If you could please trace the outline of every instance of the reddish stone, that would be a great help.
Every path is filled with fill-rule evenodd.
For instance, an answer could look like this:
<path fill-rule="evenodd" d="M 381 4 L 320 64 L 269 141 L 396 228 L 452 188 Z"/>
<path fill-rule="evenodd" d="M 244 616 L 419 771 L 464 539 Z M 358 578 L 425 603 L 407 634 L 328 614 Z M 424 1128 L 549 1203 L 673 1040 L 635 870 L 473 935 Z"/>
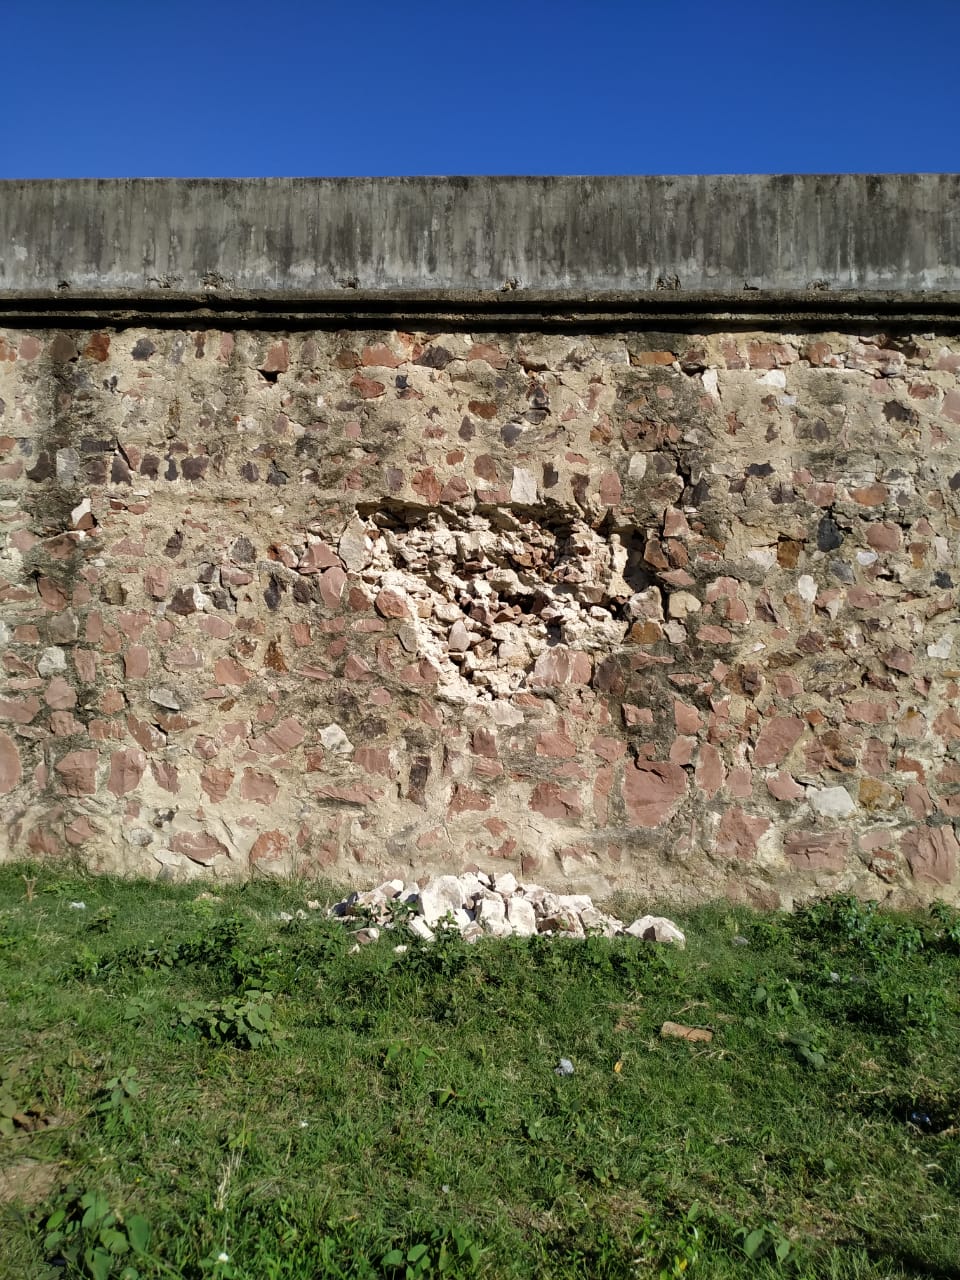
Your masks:
<path fill-rule="evenodd" d="M 722 857 L 749 860 L 754 857 L 760 838 L 770 828 L 771 822 L 763 817 L 749 815 L 741 808 L 735 806 L 726 810 L 719 825 L 716 847 L 716 853 Z"/>
<path fill-rule="evenodd" d="M 249 862 L 251 866 L 261 861 L 275 860 L 285 855 L 289 842 L 289 837 L 281 831 L 273 829 L 261 833 L 251 848 L 249 854 Z"/>
<path fill-rule="evenodd" d="M 531 678 L 531 685 L 556 686 L 569 684 L 576 685 L 589 685 L 592 673 L 592 664 L 588 655 L 582 652 L 558 645 L 544 651 L 538 658 L 534 666 Z"/>
<path fill-rule="evenodd" d="M 260 754 L 287 755 L 301 745 L 306 736 L 306 731 L 298 718 L 290 716 L 281 720 L 261 737 L 254 740 L 251 747 Z"/>
<path fill-rule="evenodd" d="M 553 758 L 565 759 L 576 755 L 576 748 L 573 742 L 563 734 L 549 731 L 540 734 L 537 739 L 535 750 L 537 755 Z"/>
<path fill-rule="evenodd" d="M 558 784 L 550 782 L 539 782 L 531 794 L 530 807 L 546 817 L 554 819 L 568 819 L 582 816 L 582 804 L 578 792 L 571 788 L 561 788 Z"/>
<path fill-rule="evenodd" d="M 473 345 L 467 353 L 466 357 L 467 361 L 476 360 L 484 361 L 494 369 L 500 370 L 506 367 L 509 361 L 507 356 L 498 348 L 488 344 L 479 343 Z"/>
<path fill-rule="evenodd" d="M 887 722 L 890 708 L 886 703 L 873 700 L 866 700 L 847 703 L 844 708 L 847 718 L 857 723 L 870 724 L 882 724 Z"/>
<path fill-rule="evenodd" d="M 866 531 L 866 539 L 869 546 L 875 550 L 885 552 L 892 552 L 898 550 L 901 544 L 901 531 L 899 526 L 888 522 L 871 524 Z"/>
<path fill-rule="evenodd" d="M 953 707 L 947 707 L 936 718 L 933 723 L 933 728 L 942 739 L 947 742 L 960 739 L 960 715 Z"/>
<path fill-rule="evenodd" d="M 169 569 L 162 565 L 153 565 L 144 572 L 143 579 L 144 588 L 148 596 L 156 600 L 164 600 L 169 592 L 171 581 L 171 574 Z"/>
<path fill-rule="evenodd" d="M 334 801 L 362 806 L 366 806 L 373 803 L 379 799 L 382 793 L 370 787 L 356 785 L 352 786 L 329 786 L 318 788 L 316 793 L 319 798 Z"/>
<path fill-rule="evenodd" d="M 728 775 L 727 786 L 731 795 L 738 798 L 746 798 L 752 796 L 752 773 L 747 767 L 733 768 Z"/>
<path fill-rule="evenodd" d="M 754 751 L 754 764 L 759 767 L 778 765 L 786 758 L 801 736 L 804 730 L 804 722 L 796 716 L 778 716 L 767 722 L 759 734 Z"/>
<path fill-rule="evenodd" d="M 227 639 L 234 631 L 233 625 L 228 619 L 212 615 L 204 615 L 197 619 L 197 627 L 204 634 L 212 638 L 221 639 Z"/>
<path fill-rule="evenodd" d="M 69 710 L 77 705 L 77 693 L 63 677 L 54 677 L 50 682 L 44 694 L 44 700 L 50 708 L 57 710 Z"/>
<path fill-rule="evenodd" d="M 226 769 L 220 769 L 209 765 L 200 773 L 200 786 L 213 804 L 223 802 L 226 798 L 234 777 L 233 771 Z"/>
<path fill-rule="evenodd" d="M 347 659 L 344 668 L 344 678 L 348 680 L 357 680 L 368 679 L 372 677 L 374 673 L 367 663 L 361 658 L 355 655 L 350 655 Z"/>
<path fill-rule="evenodd" d="M 210 833 L 182 831 L 175 834 L 170 841 L 170 849 L 179 853 L 202 865 L 209 865 L 217 856 L 229 856 L 227 848 Z"/>
<path fill-rule="evenodd" d="M 623 495 L 623 487 L 618 474 L 612 470 L 607 470 L 601 475 L 599 488 L 600 502 L 607 506 L 617 506 L 621 503 Z"/>
<path fill-rule="evenodd" d="M 451 816 L 468 811 L 485 811 L 490 809 L 492 800 L 485 794 L 467 787 L 462 784 L 458 784 L 454 787 L 447 813 Z"/>
<path fill-rule="evenodd" d="M 289 346 L 286 339 L 282 339 L 268 350 L 265 360 L 259 368 L 260 373 L 282 373 L 287 371 L 289 367 Z"/>
<path fill-rule="evenodd" d="M 380 775 L 389 778 L 394 776 L 395 771 L 389 749 L 365 747 L 356 749 L 353 758 L 355 764 L 370 774 Z"/>
<path fill-rule="evenodd" d="M 20 783 L 22 776 L 22 766 L 18 750 L 12 738 L 4 732 L 0 731 L 0 796 L 8 794 Z"/>
<path fill-rule="evenodd" d="M 715 746 L 708 743 L 700 746 L 694 778 L 696 784 L 708 800 L 715 795 L 723 784 L 725 779 L 725 769 L 720 755 Z"/>
<path fill-rule="evenodd" d="M 697 734 L 702 726 L 701 716 L 696 708 L 678 699 L 674 699 L 673 707 L 676 730 L 681 734 Z"/>
<path fill-rule="evenodd" d="M 100 831 L 87 816 L 80 816 L 75 818 L 64 827 L 64 835 L 67 843 L 73 846 L 78 846 L 98 836 Z"/>
<path fill-rule="evenodd" d="M 913 654 L 901 647 L 896 647 L 883 656 L 884 665 L 891 669 L 907 674 L 911 674 L 915 665 L 915 658 Z"/>
<path fill-rule="evenodd" d="M 123 654 L 124 672 L 125 678 L 130 679 L 141 678 L 147 675 L 150 663 L 150 653 L 144 646 L 133 645 Z"/>
<path fill-rule="evenodd" d="M 67 754 L 58 761 L 55 767 L 60 776 L 63 789 L 66 794 L 73 796 L 93 795 L 96 791 L 96 773 L 99 760 L 99 752 L 93 749 L 75 751 Z"/>
<path fill-rule="evenodd" d="M 177 794 L 179 790 L 179 778 L 176 766 L 168 762 L 153 760 L 151 764 L 151 772 L 158 786 L 172 794 Z"/>
<path fill-rule="evenodd" d="M 697 738 L 690 736 L 681 735 L 674 739 L 669 748 L 668 757 L 672 763 L 682 766 L 690 765 L 697 745 Z"/>
<path fill-rule="evenodd" d="M 497 741 L 495 733 L 489 729 L 479 728 L 473 732 L 471 740 L 471 748 L 474 754 L 484 757 L 494 759 L 498 757 Z"/>
<path fill-rule="evenodd" d="M 325 569 L 334 568 L 343 569 L 342 563 L 336 553 L 324 541 L 314 540 L 308 542 L 305 552 L 299 559 L 297 566 L 298 572 L 304 575 L 311 575 Z"/>
<path fill-rule="evenodd" d="M 658 826 L 671 814 L 685 794 L 687 785 L 686 775 L 682 768 L 670 762 L 637 761 L 626 766 L 623 783 L 623 796 L 629 819 L 636 826 L 651 828 Z"/>
<path fill-rule="evenodd" d="M 165 735 L 153 725 L 131 714 L 127 716 L 126 722 L 127 728 L 133 738 L 144 751 L 155 751 L 165 746 L 167 740 Z"/>
<path fill-rule="evenodd" d="M 389 619 L 406 619 L 411 617 L 409 605 L 404 595 L 399 591 L 389 588 L 384 588 L 377 595 L 374 602 L 376 610 L 383 617 Z"/>
<path fill-rule="evenodd" d="M 118 797 L 135 790 L 139 784 L 146 767 L 147 760 L 143 751 L 138 748 L 126 748 L 111 753 L 109 777 L 107 783 L 108 789 Z"/>
<path fill-rule="evenodd" d="M 955 423 L 960 423 L 960 391 L 954 390 L 948 390 L 944 397 L 942 409 L 943 414 L 946 418 Z"/>
<path fill-rule="evenodd" d="M 923 826 L 908 831 L 901 837 L 900 846 L 915 880 L 942 885 L 950 885 L 955 881 L 957 874 L 957 861 L 960 848 L 952 826 Z"/>
<path fill-rule="evenodd" d="M 784 845 L 785 856 L 790 863 L 799 870 L 816 869 L 839 871 L 843 869 L 849 849 L 850 837 L 847 832 L 833 831 L 828 832 L 794 831 L 787 835 Z"/>
<path fill-rule="evenodd" d="M 342 568 L 335 566 L 327 569 L 320 574 L 319 583 L 321 598 L 327 607 L 333 609 L 339 608 L 343 589 L 348 577 Z"/>
<path fill-rule="evenodd" d="M 240 793 L 242 798 L 263 804 L 272 804 L 276 799 L 279 792 L 279 786 L 272 775 L 250 768 L 245 768 L 243 774 Z"/>
<path fill-rule="evenodd" d="M 429 505 L 434 506 L 439 502 L 442 489 L 442 484 L 437 477 L 433 467 L 426 467 L 415 473 L 411 480 L 411 486 L 424 500 Z"/>
<path fill-rule="evenodd" d="M 766 785 L 771 795 L 778 801 L 791 801 L 799 799 L 805 794 L 803 789 L 788 772 L 782 771 L 766 778 Z"/>
<path fill-rule="evenodd" d="M 394 369 L 398 368 L 405 362 L 404 358 L 397 356 L 384 342 L 364 347 L 361 353 L 360 360 L 360 365 Z"/>
<path fill-rule="evenodd" d="M 385 393 L 386 387 L 384 383 L 374 379 L 365 378 L 357 372 L 350 380 L 350 385 L 358 394 L 363 399 L 377 398 Z"/>
<path fill-rule="evenodd" d="M 869 485 L 856 488 L 850 490 L 850 496 L 853 501 L 864 506 L 871 506 L 882 505 L 888 498 L 888 490 L 883 484 L 874 483 Z"/>
<path fill-rule="evenodd" d="M 91 336 L 83 352 L 85 357 L 101 362 L 105 362 L 109 354 L 110 338 L 105 333 L 97 332 Z"/>
<path fill-rule="evenodd" d="M 622 740 L 598 735 L 591 740 L 590 747 L 600 757 L 612 763 L 623 757 L 626 753 L 626 745 Z"/>
<path fill-rule="evenodd" d="M 0 699 L 0 719 L 23 725 L 29 724 L 41 709 L 40 701 L 33 695 L 25 699 Z"/>
<path fill-rule="evenodd" d="M 245 668 L 241 664 L 230 658 L 223 658 L 215 661 L 213 670 L 215 679 L 222 685 L 242 687 L 252 678 L 252 673 Z"/>

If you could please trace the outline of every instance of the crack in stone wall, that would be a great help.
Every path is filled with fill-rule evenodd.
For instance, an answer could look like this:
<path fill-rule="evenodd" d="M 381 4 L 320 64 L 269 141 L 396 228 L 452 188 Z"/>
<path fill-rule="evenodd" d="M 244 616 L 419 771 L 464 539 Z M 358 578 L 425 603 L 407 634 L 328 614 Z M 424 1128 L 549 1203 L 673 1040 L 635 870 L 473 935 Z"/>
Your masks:
<path fill-rule="evenodd" d="M 140 330 L 0 333 L 0 783 L 3 857 L 80 855 L 90 866 L 173 876 L 325 871 L 359 878 L 476 863 L 603 892 L 612 887 L 778 903 L 840 887 L 900 901 L 958 895 L 956 822 L 960 819 L 960 673 L 954 655 L 960 484 L 960 344 L 939 335 L 652 334 L 594 335 L 326 332 L 310 334 Z"/>

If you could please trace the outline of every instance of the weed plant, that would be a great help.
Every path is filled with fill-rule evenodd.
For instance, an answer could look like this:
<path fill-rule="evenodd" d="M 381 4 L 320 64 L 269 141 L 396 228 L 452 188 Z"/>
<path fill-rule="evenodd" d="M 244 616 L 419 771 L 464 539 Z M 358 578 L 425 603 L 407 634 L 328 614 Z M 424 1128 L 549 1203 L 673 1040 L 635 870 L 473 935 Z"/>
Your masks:
<path fill-rule="evenodd" d="M 1 867 L 0 881 L 0 1277 L 33 1280 L 50 1277 L 311 1280 L 315 1277 L 579 1277 L 778 1276 L 847 1280 L 960 1275 L 960 915 L 944 906 L 908 917 L 839 897 L 786 916 L 713 906 L 675 915 L 689 938 L 685 951 L 629 939 L 486 940 L 470 947 L 451 932 L 424 946 L 397 932 L 357 949 L 349 928 L 317 911 L 295 918 L 317 886 L 250 883 L 203 897 L 197 888 L 91 878 L 44 867 Z M 712 1029 L 713 1041 L 689 1043 L 659 1035 L 665 1020 Z M 561 1056 L 574 1063 L 573 1075 L 556 1074 Z"/>

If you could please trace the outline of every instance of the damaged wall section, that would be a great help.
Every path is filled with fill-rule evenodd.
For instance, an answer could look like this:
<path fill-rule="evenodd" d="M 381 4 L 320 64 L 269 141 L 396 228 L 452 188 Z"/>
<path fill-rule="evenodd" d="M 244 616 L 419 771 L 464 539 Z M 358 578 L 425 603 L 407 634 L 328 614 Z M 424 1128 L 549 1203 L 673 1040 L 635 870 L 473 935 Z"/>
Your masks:
<path fill-rule="evenodd" d="M 601 892 L 613 887 L 696 898 L 725 894 L 770 906 L 837 888 L 904 901 L 957 896 L 960 806 L 960 669 L 955 648 L 960 497 L 960 342 L 947 336 L 822 333 L 618 334 L 178 331 L 0 331 L 0 776 L 2 857 L 78 855 L 95 868 L 165 875 L 322 872 L 359 880 L 474 864 Z"/>

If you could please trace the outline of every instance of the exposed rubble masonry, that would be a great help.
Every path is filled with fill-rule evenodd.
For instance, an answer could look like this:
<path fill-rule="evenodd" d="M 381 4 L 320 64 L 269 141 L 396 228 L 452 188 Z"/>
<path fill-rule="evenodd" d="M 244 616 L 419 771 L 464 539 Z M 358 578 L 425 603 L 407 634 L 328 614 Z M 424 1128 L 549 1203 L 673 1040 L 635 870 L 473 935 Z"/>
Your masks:
<path fill-rule="evenodd" d="M 3 858 L 79 855 L 90 867 L 166 875 L 322 872 L 359 881 L 471 865 L 595 892 L 614 887 L 693 898 L 724 894 L 768 905 L 840 888 L 902 900 L 957 896 L 960 805 L 960 655 L 957 650 L 960 510 L 960 341 L 953 337 L 771 332 L 584 334 L 356 331 L 294 333 L 160 329 L 0 331 L 0 784 Z"/>

